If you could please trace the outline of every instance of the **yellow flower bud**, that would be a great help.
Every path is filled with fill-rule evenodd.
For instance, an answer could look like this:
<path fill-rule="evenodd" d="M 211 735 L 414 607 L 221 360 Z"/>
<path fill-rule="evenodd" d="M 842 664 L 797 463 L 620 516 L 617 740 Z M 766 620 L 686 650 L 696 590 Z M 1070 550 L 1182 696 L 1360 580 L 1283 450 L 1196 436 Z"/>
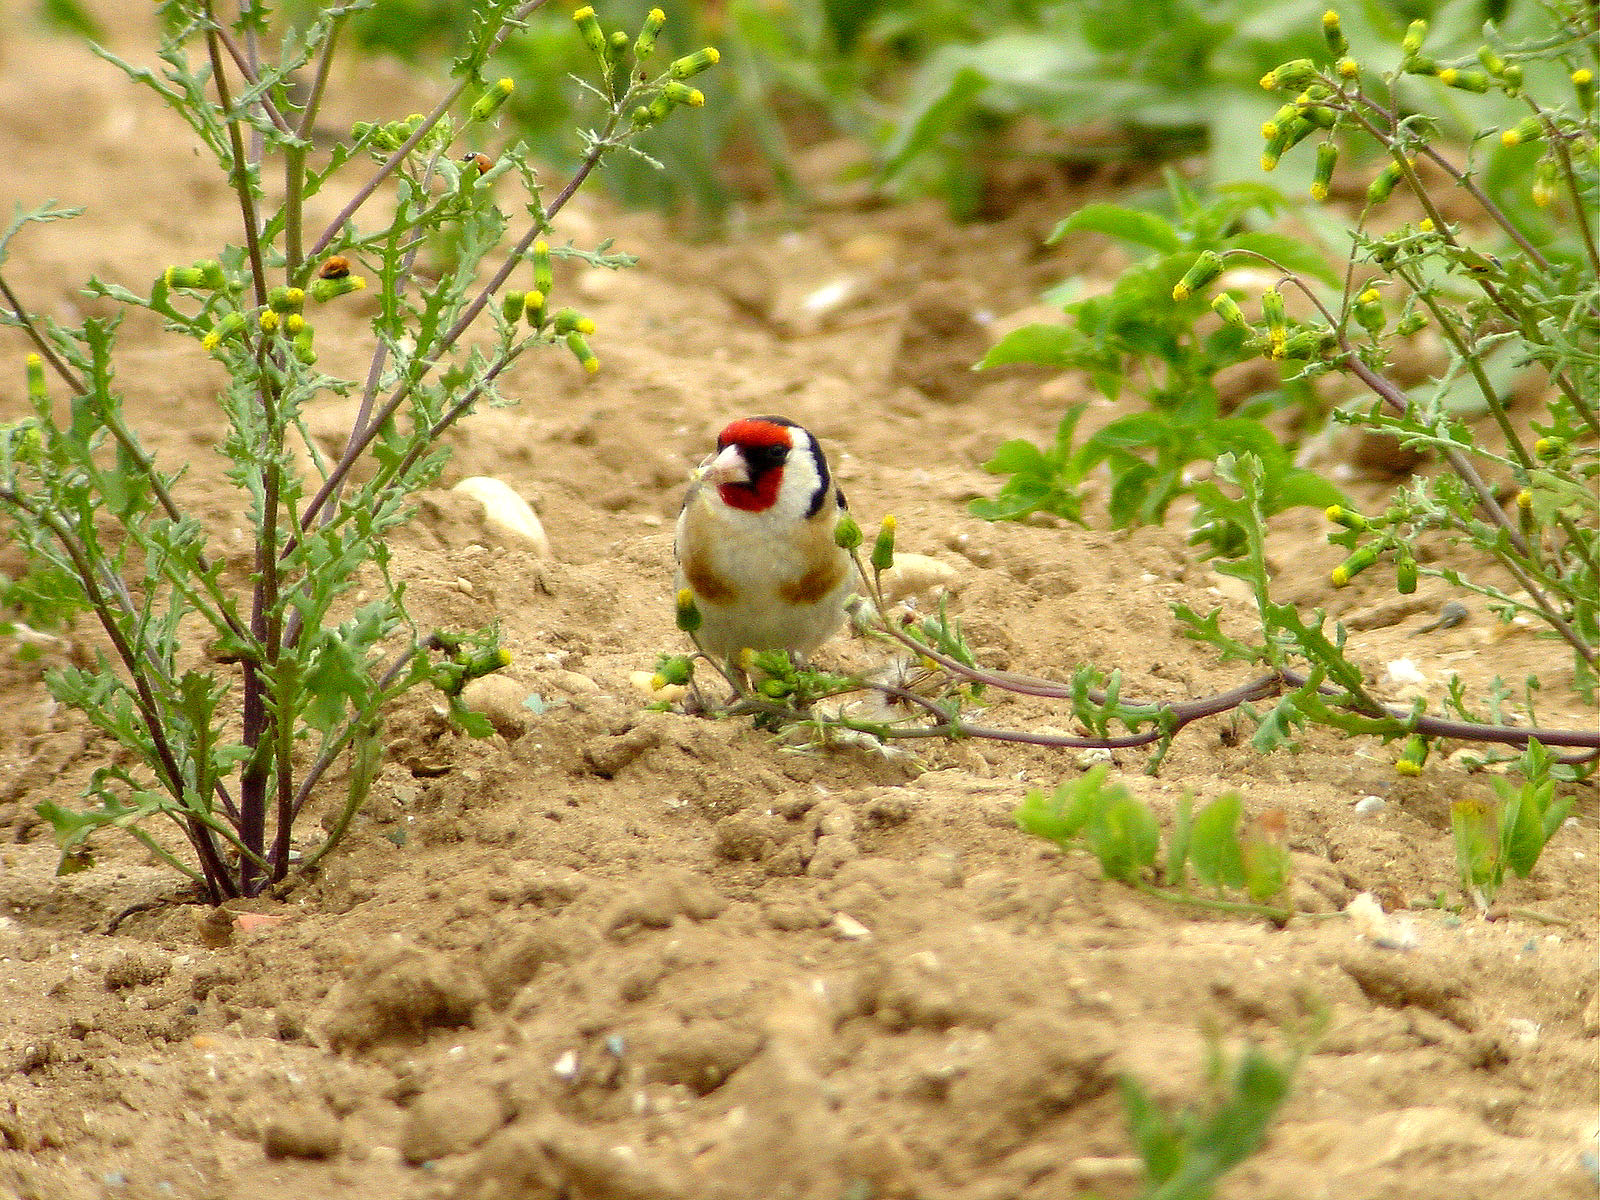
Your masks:
<path fill-rule="evenodd" d="M 47 399 L 47 389 L 42 356 L 36 353 L 28 353 L 26 360 L 26 370 L 27 388 L 29 396 L 37 403 Z"/>
<path fill-rule="evenodd" d="M 1544 125 L 1538 117 L 1530 116 L 1522 120 L 1515 126 L 1502 132 L 1501 137 L 1502 144 L 1508 148 L 1539 141 L 1544 135 Z"/>
<path fill-rule="evenodd" d="M 706 47 L 689 55 L 674 60 L 668 69 L 673 78 L 680 80 L 689 78 L 706 70 L 720 61 L 720 52 L 714 47 Z"/>
<path fill-rule="evenodd" d="M 470 120 L 487 120 L 501 107 L 514 90 L 514 81 L 508 77 L 502 77 L 476 100 L 470 108 Z"/>
<path fill-rule="evenodd" d="M 586 5 L 573 12 L 572 16 L 584 41 L 595 54 L 603 60 L 607 59 L 607 38 L 600 26 L 592 6 Z"/>
<path fill-rule="evenodd" d="M 653 53 L 657 35 L 664 26 L 666 19 L 664 12 L 659 8 L 653 8 L 646 16 L 637 39 L 634 44 L 634 56 L 641 63 Z"/>
<path fill-rule="evenodd" d="M 678 590 L 676 594 L 676 621 L 678 628 L 684 632 L 693 634 L 701 627 L 702 616 L 691 590 L 686 587 Z"/>

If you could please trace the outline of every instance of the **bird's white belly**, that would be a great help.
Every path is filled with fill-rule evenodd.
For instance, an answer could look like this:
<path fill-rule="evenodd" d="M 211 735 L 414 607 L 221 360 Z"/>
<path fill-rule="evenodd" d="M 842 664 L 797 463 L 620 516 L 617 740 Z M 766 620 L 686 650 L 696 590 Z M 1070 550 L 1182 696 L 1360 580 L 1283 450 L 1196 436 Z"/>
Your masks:
<path fill-rule="evenodd" d="M 789 649 L 803 655 L 815 649 L 842 625 L 844 603 L 852 589 L 853 572 L 846 572 L 840 584 L 817 602 L 794 604 L 784 598 L 783 589 L 803 577 L 812 565 L 798 548 L 775 536 L 761 517 L 739 513 L 736 520 L 725 520 L 719 537 L 707 556 L 711 568 L 734 592 L 734 600 L 722 604 L 703 596 L 696 596 L 703 620 L 697 637 L 708 654 L 731 659 L 743 650 Z M 680 569 L 677 587 L 688 585 Z"/>

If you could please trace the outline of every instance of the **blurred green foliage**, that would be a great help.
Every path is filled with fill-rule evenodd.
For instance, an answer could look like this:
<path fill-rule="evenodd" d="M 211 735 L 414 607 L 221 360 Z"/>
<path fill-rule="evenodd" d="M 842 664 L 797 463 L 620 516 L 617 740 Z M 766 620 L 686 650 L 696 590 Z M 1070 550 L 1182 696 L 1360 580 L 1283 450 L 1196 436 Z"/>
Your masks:
<path fill-rule="evenodd" d="M 893 196 L 940 195 L 956 216 L 971 217 L 994 207 L 993 177 L 1008 164 L 1088 164 L 1109 160 L 1158 162 L 1203 153 L 1213 183 L 1255 178 L 1259 148 L 1253 133 L 1274 107 L 1257 82 L 1272 65 L 1317 50 L 1317 22 L 1327 0 L 732 0 L 712 5 L 663 0 L 671 53 L 716 44 L 725 63 L 700 119 L 651 131 L 640 146 L 668 169 L 625 155 L 607 167 L 606 184 L 627 203 L 720 215 L 743 194 L 775 191 L 796 204 L 805 200 L 795 170 L 796 149 L 840 135 L 858 140 L 876 183 Z M 527 35 L 513 40 L 490 68 L 517 81 L 509 115 L 536 155 L 561 170 L 579 162 L 583 147 L 574 132 L 591 100 L 570 77 L 584 69 L 583 48 L 567 35 L 575 0 L 562 0 L 530 15 Z M 1381 69 L 1409 19 L 1428 16 L 1442 45 L 1477 40 L 1485 20 L 1517 21 L 1508 0 L 1368 0 L 1344 17 L 1354 52 Z M 455 0 L 372 0 L 351 21 L 355 44 L 425 66 L 458 50 L 473 9 Z M 51 25 L 94 36 L 93 21 L 78 0 L 35 0 L 35 11 Z M 1463 131 L 1499 122 L 1481 109 L 1494 100 L 1455 93 L 1440 114 Z M 606 0 L 597 11 L 606 28 L 636 29 L 655 0 Z M 1520 179 L 1518 156 L 1496 154 L 1488 164 L 1489 186 Z M 314 0 L 292 0 L 289 15 L 308 22 L 323 6 Z"/>

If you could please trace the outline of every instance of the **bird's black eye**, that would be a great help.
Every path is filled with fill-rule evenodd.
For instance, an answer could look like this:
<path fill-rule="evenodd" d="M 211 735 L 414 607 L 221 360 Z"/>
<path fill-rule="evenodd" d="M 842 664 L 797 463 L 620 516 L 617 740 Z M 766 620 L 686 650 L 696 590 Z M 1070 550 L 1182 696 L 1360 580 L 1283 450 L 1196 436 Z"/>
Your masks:
<path fill-rule="evenodd" d="M 754 478 L 784 464 L 790 448 L 781 445 L 743 446 L 743 455 L 748 465 L 750 475 Z"/>

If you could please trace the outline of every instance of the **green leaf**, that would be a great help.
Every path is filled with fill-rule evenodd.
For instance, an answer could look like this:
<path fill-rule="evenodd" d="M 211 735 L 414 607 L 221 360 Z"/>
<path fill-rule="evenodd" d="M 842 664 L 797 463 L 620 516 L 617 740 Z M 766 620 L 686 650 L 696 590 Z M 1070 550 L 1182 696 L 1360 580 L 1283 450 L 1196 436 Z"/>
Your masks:
<path fill-rule="evenodd" d="M 997 474 L 1023 474 L 1047 479 L 1053 473 L 1053 463 L 1039 447 L 1025 439 L 1014 439 L 1001 444 L 996 450 L 991 460 L 984 464 L 984 470 Z"/>
<path fill-rule="evenodd" d="M 1545 843 L 1541 818 L 1540 787 L 1526 783 L 1507 800 L 1501 813 L 1500 834 L 1502 841 L 1501 856 L 1506 864 L 1521 878 L 1527 878 L 1540 857 Z M 1553 790 L 1553 783 L 1543 785 Z"/>
<path fill-rule="evenodd" d="M 1076 780 L 1064 780 L 1050 796 L 1037 789 L 1030 790 L 1012 816 L 1024 831 L 1065 847 L 1078 837 L 1098 811 L 1130 794 L 1121 783 L 1104 784 L 1111 767 L 1101 763 Z"/>
<path fill-rule="evenodd" d="M 102 34 L 100 25 L 85 8 L 74 0 L 40 0 L 39 11 L 46 23 L 61 31 L 89 38 L 101 38 Z"/>
<path fill-rule="evenodd" d="M 1187 885 L 1186 864 L 1190 850 L 1193 821 L 1193 795 L 1187 788 L 1175 808 L 1173 828 L 1168 840 L 1165 881 L 1168 886 L 1183 888 Z"/>
<path fill-rule="evenodd" d="M 1295 273 L 1317 279 L 1331 286 L 1337 286 L 1340 278 L 1332 269 L 1327 260 L 1306 241 L 1271 232 L 1248 232 L 1236 235 L 1227 241 L 1230 248 L 1252 251 L 1271 259 L 1279 265 Z"/>
<path fill-rule="evenodd" d="M 1107 877 L 1129 884 L 1138 882 L 1144 869 L 1154 864 L 1159 848 L 1159 827 L 1149 807 L 1123 789 L 1123 794 L 1093 814 L 1087 829 L 1087 837 L 1091 851 L 1096 854 Z"/>
<path fill-rule="evenodd" d="M 1226 792 L 1204 807 L 1195 815 L 1192 828 L 1189 859 L 1202 883 L 1218 889 L 1225 887 L 1242 888 L 1246 881 L 1238 833 L 1242 802 L 1239 792 Z"/>
<path fill-rule="evenodd" d="M 1140 1083 L 1130 1076 L 1122 1076 L 1119 1084 L 1128 1126 L 1150 1181 L 1160 1183 L 1170 1178 L 1178 1169 L 1183 1151 L 1183 1142 L 1169 1117 L 1152 1099 Z"/>
<path fill-rule="evenodd" d="M 884 151 L 883 176 L 889 178 L 901 172 L 912 159 L 934 147 L 942 133 L 972 107 L 973 102 L 988 84 L 984 75 L 971 65 L 957 68 L 948 78 L 912 98 L 896 134 Z"/>
<path fill-rule="evenodd" d="M 1093 232 L 1115 237 L 1168 254 L 1176 253 L 1184 248 L 1184 238 L 1170 223 L 1155 214 L 1116 205 L 1102 203 L 1086 205 L 1058 223 L 1047 240 L 1052 245 L 1071 232 Z"/>
<path fill-rule="evenodd" d="M 1066 369 L 1079 365 L 1085 342 L 1083 335 L 1073 326 L 1040 323 L 1025 326 L 1008 334 L 989 350 L 977 365 L 981 369 L 1005 365 L 1020 364 Z"/>

